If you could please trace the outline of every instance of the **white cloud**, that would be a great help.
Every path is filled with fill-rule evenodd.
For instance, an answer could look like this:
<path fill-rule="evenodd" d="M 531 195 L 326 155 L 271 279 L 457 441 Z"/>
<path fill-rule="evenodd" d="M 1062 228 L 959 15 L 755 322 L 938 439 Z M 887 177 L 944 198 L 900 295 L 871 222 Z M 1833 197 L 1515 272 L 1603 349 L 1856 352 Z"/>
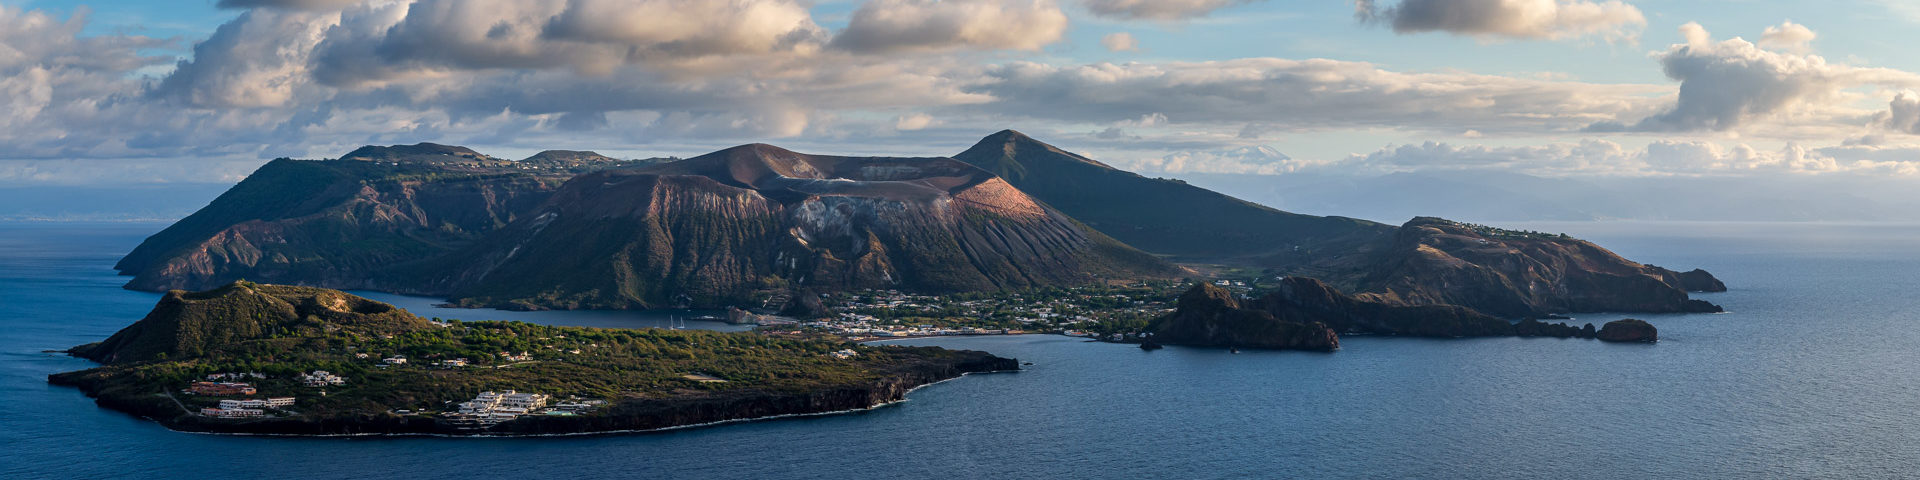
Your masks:
<path fill-rule="evenodd" d="M 1393 6 L 1383 6 L 1376 0 L 1354 0 L 1356 16 L 1364 21 L 1386 24 L 1399 34 L 1442 32 L 1483 38 L 1558 39 L 1599 35 L 1609 39 L 1631 40 L 1646 23 L 1645 15 L 1637 8 L 1619 0 L 1596 1 L 1586 0 L 1401 0 Z"/>
<path fill-rule="evenodd" d="M 990 49 L 1037 50 L 1060 39 L 1067 26 L 1067 17 L 1052 0 L 869 0 L 854 11 L 847 27 L 833 39 L 832 46 L 863 53 L 929 51 L 961 49 Z"/>
<path fill-rule="evenodd" d="M 1103 37 L 1101 41 L 1102 46 L 1111 52 L 1138 51 L 1138 43 L 1135 37 L 1131 33 L 1125 32 L 1116 32 Z"/>
<path fill-rule="evenodd" d="M 1155 173 L 1199 173 L 1272 175 L 1297 172 L 1314 164 L 1296 160 L 1268 146 L 1258 145 L 1215 150 L 1177 152 L 1157 158 L 1145 158 L 1130 160 L 1114 160 L 1114 166 L 1128 170 Z"/>
<path fill-rule="evenodd" d="M 1889 110 L 1881 115 L 1879 123 L 1886 128 L 1896 132 L 1915 134 L 1920 134 L 1920 96 L 1910 92 L 1901 92 L 1889 104 Z"/>
<path fill-rule="evenodd" d="M 932 116 L 922 113 L 914 113 L 896 117 L 895 122 L 895 129 L 903 131 L 908 131 L 921 130 L 937 124 L 937 122 Z"/>
<path fill-rule="evenodd" d="M 1254 0 L 1081 0 L 1082 4 L 1092 13 L 1097 16 L 1125 19 L 1178 20 L 1205 16 L 1215 11 L 1230 6 L 1250 2 Z"/>
<path fill-rule="evenodd" d="M 1072 66 L 1019 62 L 987 68 L 984 78 L 967 89 L 991 100 L 958 108 L 1010 116 L 1108 124 L 1157 113 L 1190 124 L 1258 125 L 1241 130 L 1251 138 L 1282 129 L 1321 130 L 1334 128 L 1375 127 L 1457 132 L 1467 128 L 1487 132 L 1548 132 L 1576 130 L 1594 122 L 1634 112 L 1651 112 L 1659 100 L 1648 97 L 1666 91 L 1665 87 L 1591 84 L 1453 72 L 1415 73 L 1388 71 L 1363 62 L 1251 58 L 1216 62 L 1108 63 Z"/>
<path fill-rule="evenodd" d="M 192 107 L 270 107 L 289 105 L 295 98 L 296 92 L 309 86 L 308 57 L 328 29 L 339 23 L 339 15 L 334 13 L 315 14 L 295 11 L 255 10 L 241 14 L 240 18 L 219 27 L 212 36 L 194 47 L 194 60 L 181 60 L 173 72 L 160 83 L 155 93 Z"/>
<path fill-rule="evenodd" d="M 1688 43 L 1674 45 L 1656 56 L 1668 76 L 1681 83 L 1679 93 L 1672 107 L 1630 125 L 1617 122 L 1601 122 L 1590 128 L 1595 131 L 1631 131 L 1648 132 L 1729 131 L 1759 121 L 1791 114 L 1821 116 L 1816 122 L 1831 123 L 1857 116 L 1857 112 L 1847 110 L 1841 100 L 1843 89 L 1866 85 L 1899 86 L 1920 84 L 1920 76 L 1897 70 L 1830 64 L 1821 56 L 1767 50 L 1737 37 L 1716 43 L 1702 26 L 1691 22 L 1680 29 Z"/>
<path fill-rule="evenodd" d="M 1773 49 L 1780 49 L 1796 51 L 1804 51 L 1810 47 L 1811 42 L 1817 38 L 1817 34 L 1809 28 L 1803 25 L 1788 21 L 1780 25 L 1767 27 L 1758 43 L 1761 47 Z M 1700 33 L 1704 33 L 1704 29 L 1700 29 Z"/>

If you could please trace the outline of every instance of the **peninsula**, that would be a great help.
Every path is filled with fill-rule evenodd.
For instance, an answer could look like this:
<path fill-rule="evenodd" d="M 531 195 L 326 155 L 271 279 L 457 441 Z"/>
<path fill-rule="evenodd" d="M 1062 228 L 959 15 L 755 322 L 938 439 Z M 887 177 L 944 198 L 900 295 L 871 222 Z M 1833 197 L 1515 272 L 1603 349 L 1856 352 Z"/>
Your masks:
<path fill-rule="evenodd" d="M 104 341 L 72 348 L 70 354 L 103 363 L 101 367 L 49 376 L 50 383 L 77 387 L 105 407 L 152 420 L 179 431 L 295 435 L 425 434 L 472 435 L 571 434 L 653 430 L 762 418 L 862 410 L 900 401 L 914 388 L 972 373 L 1018 370 L 1017 361 L 980 352 L 923 347 L 872 346 L 829 340 L 684 330 L 558 327 L 512 322 L 434 322 L 390 305 L 331 290 L 238 281 L 206 292 L 170 291 L 147 316 Z"/>

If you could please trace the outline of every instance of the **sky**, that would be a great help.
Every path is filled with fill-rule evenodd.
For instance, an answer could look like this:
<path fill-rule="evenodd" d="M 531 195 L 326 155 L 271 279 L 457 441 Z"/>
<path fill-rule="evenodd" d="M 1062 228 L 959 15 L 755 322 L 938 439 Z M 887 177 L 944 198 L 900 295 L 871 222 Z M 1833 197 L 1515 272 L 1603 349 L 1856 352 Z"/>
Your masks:
<path fill-rule="evenodd" d="M 578 149 L 625 157 L 688 156 L 743 143 L 764 142 L 812 153 L 875 155 L 952 155 L 994 131 L 1011 128 L 1120 167 L 1152 175 L 1381 175 L 1399 172 L 1499 172 L 1558 178 L 1902 178 L 1920 175 L 1920 62 L 1920 3 L 1903 0 L 982 0 L 336 0 L 0 1 L 0 186 L 233 182 L 272 157 L 330 158 L 365 144 L 447 143 L 513 159 L 546 149 Z"/>

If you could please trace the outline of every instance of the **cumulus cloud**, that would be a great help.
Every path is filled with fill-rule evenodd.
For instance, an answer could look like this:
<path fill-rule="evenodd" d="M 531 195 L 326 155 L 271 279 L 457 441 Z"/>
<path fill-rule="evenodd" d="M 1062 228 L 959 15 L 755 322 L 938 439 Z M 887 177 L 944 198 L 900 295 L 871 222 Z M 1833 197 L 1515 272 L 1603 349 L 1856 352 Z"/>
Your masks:
<path fill-rule="evenodd" d="M 167 76 L 153 93 L 193 107 L 266 107 L 287 105 L 294 99 L 296 90 L 308 87 L 308 55 L 327 30 L 338 23 L 339 15 L 257 10 L 243 13 L 240 18 L 219 27 L 211 37 L 194 46 L 194 59 L 180 61 L 171 75 Z"/>
<path fill-rule="evenodd" d="M 1600 122 L 1591 127 L 1595 131 L 1729 131 L 1758 120 L 1785 114 L 1835 108 L 1844 89 L 1865 85 L 1899 86 L 1920 83 L 1920 75 L 1890 69 L 1862 68 L 1829 63 L 1821 56 L 1767 50 L 1738 37 L 1714 43 L 1709 32 L 1695 22 L 1680 27 L 1687 43 L 1674 45 L 1656 56 L 1668 77 L 1681 83 L 1675 104 L 1662 112 L 1629 125 L 1617 122 Z"/>
<path fill-rule="evenodd" d="M 1186 123 L 1249 124 L 1242 134 L 1250 138 L 1281 129 L 1316 130 L 1345 127 L 1373 127 L 1444 130 L 1452 133 L 1469 128 L 1485 132 L 1539 132 L 1572 130 L 1629 112 L 1651 111 L 1657 101 L 1646 96 L 1664 92 L 1664 88 L 1636 85 L 1602 85 L 1451 72 L 1417 73 L 1387 71 L 1364 62 L 1256 58 L 1213 62 L 1107 63 L 1068 67 L 1020 61 L 987 69 L 984 78 L 966 89 L 990 98 L 986 102 L 955 107 L 1004 115 L 1107 124 L 1157 113 Z"/>
<path fill-rule="evenodd" d="M 137 137 L 144 132 L 164 132 L 163 128 L 141 129 L 131 122 L 148 117 L 139 98 L 143 79 L 133 75 L 134 70 L 171 64 L 171 57 L 144 55 L 143 51 L 170 46 L 170 42 L 146 37 L 117 34 L 85 35 L 87 11 L 84 7 L 64 21 L 42 12 L 0 5 L 0 142 L 7 158 L 44 158 L 126 154 L 128 137 Z"/>
<path fill-rule="evenodd" d="M 1809 28 L 1803 25 L 1788 21 L 1776 26 L 1766 27 L 1758 44 L 1763 48 L 1794 50 L 1799 51 L 1809 48 L 1812 41 L 1817 38 L 1817 34 Z"/>
<path fill-rule="evenodd" d="M 826 35 L 802 6 L 790 0 L 744 0 L 721 2 L 701 0 L 419 0 L 409 3 L 350 8 L 315 53 L 315 77 L 329 85 L 355 87 L 462 70 L 570 68 L 585 74 L 604 75 L 626 65 L 649 65 L 662 69 L 680 62 L 708 61 L 718 57 L 803 53 L 817 48 Z"/>
<path fill-rule="evenodd" d="M 1254 0 L 1082 0 L 1081 3 L 1096 16 L 1124 19 L 1174 20 L 1206 16 L 1214 11 L 1233 5 L 1248 3 Z"/>
<path fill-rule="evenodd" d="M 1067 26 L 1067 17 L 1052 0 L 870 0 L 854 11 L 847 27 L 832 40 L 833 46 L 855 52 L 870 53 L 980 49 L 1037 50 L 1060 39 Z"/>
<path fill-rule="evenodd" d="M 1125 32 L 1116 32 L 1103 37 L 1101 41 L 1102 46 L 1111 52 L 1138 51 L 1138 44 L 1136 39 L 1132 34 Z"/>
<path fill-rule="evenodd" d="M 1910 92 L 1900 92 L 1889 104 L 1889 110 L 1881 115 L 1879 123 L 1887 129 L 1897 132 L 1913 134 L 1920 134 L 1920 96 Z"/>
<path fill-rule="evenodd" d="M 825 31 L 816 25 L 804 6 L 791 1 L 742 1 L 720 2 L 705 0 L 647 1 L 615 0 L 570 0 L 566 9 L 552 19 L 541 32 L 547 38 L 593 43 L 607 43 L 643 49 L 640 55 L 652 53 L 679 56 L 693 56 L 780 52 L 813 47 L 825 37 Z"/>
<path fill-rule="evenodd" d="M 1598 35 L 1611 39 L 1631 39 L 1646 22 L 1645 16 L 1638 8 L 1618 0 L 1597 1 L 1587 0 L 1402 0 L 1391 6 L 1382 6 L 1378 0 L 1355 0 L 1356 16 L 1363 21 L 1388 25 L 1397 33 L 1404 34 L 1431 32 L 1441 32 L 1485 38 L 1542 39 L 1560 39 Z"/>

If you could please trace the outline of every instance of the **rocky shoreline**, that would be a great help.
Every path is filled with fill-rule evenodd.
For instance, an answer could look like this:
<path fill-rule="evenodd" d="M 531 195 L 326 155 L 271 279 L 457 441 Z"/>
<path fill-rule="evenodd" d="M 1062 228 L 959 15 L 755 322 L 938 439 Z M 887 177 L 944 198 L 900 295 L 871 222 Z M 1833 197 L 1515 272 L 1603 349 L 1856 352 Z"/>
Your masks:
<path fill-rule="evenodd" d="M 1615 320 L 1598 329 L 1592 324 L 1548 323 L 1529 317 L 1515 323 L 1462 307 L 1442 305 L 1397 305 L 1343 293 L 1317 280 L 1297 277 L 1284 280 L 1282 288 L 1258 298 L 1238 298 L 1231 292 L 1210 284 L 1200 283 L 1180 297 L 1175 311 L 1150 323 L 1143 335 L 1154 344 L 1315 351 L 1332 352 L 1340 349 L 1341 335 L 1364 335 L 1445 338 L 1494 337 L 1545 337 L 1595 339 L 1608 342 L 1657 342 L 1657 329 L 1643 320 L 1631 319 Z"/>
<path fill-rule="evenodd" d="M 78 388 L 102 407 L 151 420 L 171 430 L 194 433 L 282 436 L 545 436 L 636 433 L 791 417 L 838 414 L 865 411 L 904 401 L 909 393 L 919 388 L 972 374 L 1019 371 L 1018 361 L 975 351 L 960 351 L 967 358 L 951 363 L 929 362 L 908 366 L 871 383 L 807 392 L 743 391 L 713 392 L 674 398 L 635 398 L 617 402 L 604 413 L 576 416 L 529 416 L 483 428 L 463 427 L 436 417 L 417 415 L 371 414 L 324 418 L 274 418 L 243 420 L 214 419 L 191 414 L 166 395 L 129 396 L 101 395 L 105 381 L 73 372 L 48 376 L 48 383 Z"/>

